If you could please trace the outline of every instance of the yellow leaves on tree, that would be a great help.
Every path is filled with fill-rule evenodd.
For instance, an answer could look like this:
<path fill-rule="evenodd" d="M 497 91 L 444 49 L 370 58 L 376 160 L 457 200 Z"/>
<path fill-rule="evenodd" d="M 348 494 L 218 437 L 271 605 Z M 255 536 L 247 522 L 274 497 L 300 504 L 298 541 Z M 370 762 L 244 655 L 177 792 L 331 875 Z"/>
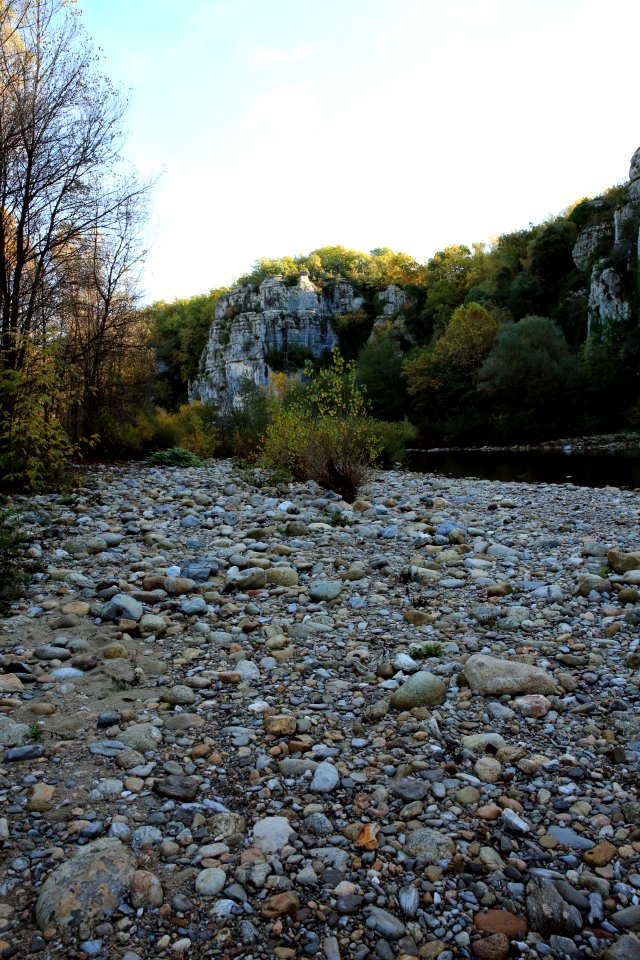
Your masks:
<path fill-rule="evenodd" d="M 485 360 L 492 348 L 499 328 L 498 322 L 487 309 L 474 303 L 458 307 L 441 337 L 432 347 L 405 361 L 404 370 L 408 383 L 408 392 L 412 395 L 428 392 L 440 393 L 446 385 L 449 379 L 470 380 Z"/>

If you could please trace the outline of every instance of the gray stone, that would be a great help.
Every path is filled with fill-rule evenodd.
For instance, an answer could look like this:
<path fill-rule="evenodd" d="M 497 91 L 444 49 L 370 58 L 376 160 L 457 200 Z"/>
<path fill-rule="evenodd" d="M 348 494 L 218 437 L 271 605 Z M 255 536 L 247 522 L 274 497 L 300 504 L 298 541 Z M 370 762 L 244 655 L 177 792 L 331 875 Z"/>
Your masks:
<path fill-rule="evenodd" d="M 455 843 L 447 836 L 431 828 L 425 827 L 412 832 L 407 839 L 404 850 L 407 855 L 432 864 L 445 860 L 449 861 L 455 854 Z"/>
<path fill-rule="evenodd" d="M 568 904 L 558 892 L 552 881 L 542 878 L 536 878 L 529 881 L 526 890 L 526 904 L 527 912 L 532 929 L 544 936 L 548 936 L 553 933 L 568 937 L 572 937 L 582 929 L 582 917 L 577 908 Z"/>
<path fill-rule="evenodd" d="M 143 605 L 128 594 L 116 594 L 101 608 L 100 615 L 103 620 L 107 620 L 118 621 L 122 619 L 128 619 L 136 622 L 140 621 L 143 615 L 144 611 Z"/>
<path fill-rule="evenodd" d="M 254 845 L 265 854 L 276 853 L 289 843 L 289 838 L 294 831 L 287 817 L 279 816 L 270 816 L 258 821 L 253 827 Z"/>
<path fill-rule="evenodd" d="M 119 736 L 119 741 L 141 753 L 154 750 L 158 747 L 162 739 L 162 734 L 160 729 L 151 723 L 138 723 L 127 727 Z"/>
<path fill-rule="evenodd" d="M 446 698 L 446 687 L 442 679 L 427 671 L 418 671 L 411 676 L 391 695 L 390 702 L 392 707 L 399 710 L 409 710 L 415 707 L 424 706 L 428 707 L 443 704 Z"/>
<path fill-rule="evenodd" d="M 222 869 L 213 867 L 201 870 L 196 877 L 195 882 L 195 889 L 198 894 L 202 896 L 212 897 L 215 896 L 223 889 L 226 882 L 226 874 Z"/>
<path fill-rule="evenodd" d="M 325 601 L 331 601 L 337 598 L 342 592 L 343 586 L 340 581 L 335 581 L 319 580 L 311 584 L 309 588 L 309 595 L 311 599 L 318 602 Z"/>
<path fill-rule="evenodd" d="M 318 764 L 314 773 L 310 788 L 310 792 L 323 793 L 329 793 L 336 789 L 340 780 L 339 772 L 333 764 L 326 760 Z"/>
<path fill-rule="evenodd" d="M 406 934 L 406 927 L 401 921 L 388 912 L 378 907 L 370 906 L 366 908 L 367 918 L 367 927 L 377 933 L 385 939 L 395 941 L 399 940 Z"/>

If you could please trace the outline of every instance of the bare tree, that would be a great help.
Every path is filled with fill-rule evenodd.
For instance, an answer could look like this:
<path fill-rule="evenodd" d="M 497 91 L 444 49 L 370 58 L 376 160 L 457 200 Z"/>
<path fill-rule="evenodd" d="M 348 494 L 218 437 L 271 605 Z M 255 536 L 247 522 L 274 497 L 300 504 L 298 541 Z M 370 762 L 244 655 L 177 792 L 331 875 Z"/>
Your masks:
<path fill-rule="evenodd" d="M 99 378 L 96 362 L 110 342 L 106 331 L 125 330 L 133 298 L 132 270 L 140 260 L 139 231 L 148 186 L 124 171 L 121 153 L 125 103 L 98 69 L 96 58 L 83 32 L 78 13 L 69 0 L 1 0 L 0 5 L 0 386 L 24 368 L 26 354 L 36 345 L 44 348 L 62 335 L 69 345 L 72 325 L 85 367 L 86 384 Z M 73 287 L 92 301 L 91 321 L 80 335 L 80 313 L 70 326 Z M 10 392 L 5 391 L 3 406 L 10 405 Z M 92 362 L 88 361 L 89 344 L 93 347 Z"/>

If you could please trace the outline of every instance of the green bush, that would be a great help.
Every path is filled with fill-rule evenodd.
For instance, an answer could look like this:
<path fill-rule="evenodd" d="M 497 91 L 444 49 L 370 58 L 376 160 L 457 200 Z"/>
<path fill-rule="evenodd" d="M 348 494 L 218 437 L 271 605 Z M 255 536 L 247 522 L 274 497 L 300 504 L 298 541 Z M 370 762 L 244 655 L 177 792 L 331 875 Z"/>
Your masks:
<path fill-rule="evenodd" d="M 29 581 L 29 578 L 24 568 L 20 546 L 21 537 L 18 525 L 18 521 L 14 513 L 6 508 L 0 507 L 0 614 L 5 613 L 12 602 L 23 596 Z"/>
<path fill-rule="evenodd" d="M 402 421 L 391 422 L 371 420 L 371 426 L 372 432 L 379 442 L 381 447 L 380 460 L 382 466 L 390 466 L 396 463 L 404 463 L 406 459 L 406 444 L 417 439 L 418 429 L 405 417 Z"/>
<path fill-rule="evenodd" d="M 202 465 L 201 460 L 192 452 L 181 447 L 173 447 L 171 448 L 157 451 L 148 458 L 146 462 L 148 466 L 189 467 L 197 467 Z"/>
<path fill-rule="evenodd" d="M 244 459 L 254 457 L 259 449 L 260 443 L 271 417 L 269 394 L 267 390 L 259 387 L 249 377 L 241 381 L 239 392 L 239 403 L 214 413 L 213 421 L 217 437 L 217 453 L 222 456 L 232 456 Z"/>
<path fill-rule="evenodd" d="M 266 430 L 261 453 L 262 464 L 267 468 L 284 467 L 297 479 L 313 479 L 324 487 L 335 491 L 348 501 L 353 500 L 381 451 L 382 445 L 375 432 L 376 422 L 368 418 L 368 408 L 363 394 L 356 382 L 355 363 L 345 363 L 338 350 L 334 350 L 331 366 L 314 374 L 309 364 L 304 371 L 309 380 L 303 389 L 296 389 L 288 399 L 272 402 L 272 418 Z"/>

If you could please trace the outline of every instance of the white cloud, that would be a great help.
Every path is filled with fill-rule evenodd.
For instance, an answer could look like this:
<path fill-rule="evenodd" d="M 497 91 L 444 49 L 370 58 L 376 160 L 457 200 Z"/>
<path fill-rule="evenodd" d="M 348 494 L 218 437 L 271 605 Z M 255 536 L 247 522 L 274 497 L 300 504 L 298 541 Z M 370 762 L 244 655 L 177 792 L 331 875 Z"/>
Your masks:
<path fill-rule="evenodd" d="M 266 47 L 257 49 L 254 53 L 249 56 L 249 62 L 251 66 L 266 66 L 295 63 L 302 61 L 311 55 L 315 50 L 315 46 L 310 43 L 304 43 L 292 48 L 287 49 L 271 48 Z"/>
<path fill-rule="evenodd" d="M 251 130 L 260 130 L 278 128 L 291 125 L 295 117 L 306 116 L 315 111 L 315 91 L 312 84 L 304 82 L 296 85 L 282 84 L 270 91 L 257 97 L 246 109 L 240 117 L 240 125 Z"/>

